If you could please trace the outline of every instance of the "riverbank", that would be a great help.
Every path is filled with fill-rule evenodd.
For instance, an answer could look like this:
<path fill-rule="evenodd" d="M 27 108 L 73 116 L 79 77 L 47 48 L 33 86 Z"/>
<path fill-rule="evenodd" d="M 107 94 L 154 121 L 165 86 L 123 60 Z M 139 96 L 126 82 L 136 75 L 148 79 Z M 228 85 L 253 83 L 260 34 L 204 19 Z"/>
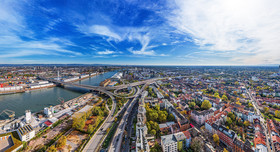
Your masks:
<path fill-rule="evenodd" d="M 42 89 L 55 87 L 58 85 L 54 84 L 53 85 L 43 86 L 44 87 L 31 88 L 27 88 L 27 87 L 20 90 L 3 91 L 0 91 L 0 95 L 5 95 L 12 94 L 21 93 L 28 92 L 36 90 L 40 90 Z M 96 76 L 100 74 L 104 74 L 102 73 L 95 73 L 95 74 L 84 77 L 81 77 L 81 78 L 70 81 L 66 81 L 71 83 L 75 82 L 90 78 Z"/>
<path fill-rule="evenodd" d="M 52 114 L 54 118 L 59 118 L 68 113 L 71 113 L 72 110 L 78 107 L 86 104 L 86 103 L 94 98 L 97 98 L 94 100 L 98 100 L 98 98 L 91 93 L 86 93 L 84 94 L 79 96 L 62 103 L 63 104 L 54 105 L 55 113 Z M 15 119 L 9 120 L 11 119 L 1 120 L 0 123 L 0 133 L 11 132 L 9 131 L 14 131 L 17 129 L 12 127 L 15 126 L 22 124 L 20 123 L 25 124 L 25 115 L 23 115 Z M 40 111 L 32 113 L 32 120 L 30 124 L 38 131 L 42 125 L 41 124 L 50 118 L 43 117 L 40 117 L 40 115 L 43 116 L 44 114 L 44 109 L 41 109 Z M 7 127 L 9 126 L 10 128 Z"/>

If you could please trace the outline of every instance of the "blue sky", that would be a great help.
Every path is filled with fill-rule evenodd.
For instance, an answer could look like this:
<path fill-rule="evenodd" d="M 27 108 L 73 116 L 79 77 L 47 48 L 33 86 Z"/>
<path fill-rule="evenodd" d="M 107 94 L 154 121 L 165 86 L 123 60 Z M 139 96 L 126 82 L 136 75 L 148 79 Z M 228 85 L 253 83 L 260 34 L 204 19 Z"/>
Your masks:
<path fill-rule="evenodd" d="M 268 64 L 278 64 L 280 60 L 280 2 L 276 0 L 215 0 L 211 1 L 205 0 L 157 0 L 148 0 L 144 1 L 136 0 L 39 0 L 1 0 L 0 5 L 0 64 L 11 63 L 23 64 L 30 63 L 68 63 L 142 65 L 245 65 Z"/>

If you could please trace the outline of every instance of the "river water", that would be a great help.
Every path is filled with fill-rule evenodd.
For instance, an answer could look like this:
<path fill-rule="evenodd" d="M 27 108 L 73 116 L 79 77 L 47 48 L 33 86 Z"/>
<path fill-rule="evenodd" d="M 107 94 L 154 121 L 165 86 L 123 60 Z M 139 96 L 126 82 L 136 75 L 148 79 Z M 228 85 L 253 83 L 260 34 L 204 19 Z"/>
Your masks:
<path fill-rule="evenodd" d="M 60 99 L 64 99 L 64 101 L 67 101 L 71 99 L 79 96 L 82 95 L 82 90 L 81 92 L 65 89 L 58 87 L 54 87 L 52 88 L 47 88 L 39 90 L 34 90 L 29 92 L 5 95 L 0 95 L 0 114 L 3 110 L 8 109 L 14 111 L 17 117 L 24 115 L 26 109 L 27 110 L 31 110 L 32 113 L 37 112 L 43 110 L 44 107 L 53 106 L 61 103 Z M 116 72 L 114 70 L 113 72 L 109 72 L 92 77 L 81 81 L 75 82 L 76 83 L 89 85 L 98 86 L 100 82 L 104 80 L 113 76 Z M 0 120 L 2 119 L 6 119 L 7 115 L 3 114 L 1 115 L 0 116 Z"/>

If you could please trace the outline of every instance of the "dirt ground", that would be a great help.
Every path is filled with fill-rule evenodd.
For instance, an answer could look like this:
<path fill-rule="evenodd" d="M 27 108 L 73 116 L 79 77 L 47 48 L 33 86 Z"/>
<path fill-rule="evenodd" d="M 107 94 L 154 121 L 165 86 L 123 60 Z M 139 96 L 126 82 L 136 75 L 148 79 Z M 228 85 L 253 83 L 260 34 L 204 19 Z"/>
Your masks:
<path fill-rule="evenodd" d="M 67 148 L 69 144 L 71 146 L 71 150 L 69 151 L 74 152 L 82 142 L 82 140 L 86 139 L 88 136 L 88 135 L 83 133 L 79 131 L 73 131 L 72 133 L 67 136 L 67 144 L 62 152 L 68 152 L 68 149 Z"/>
<path fill-rule="evenodd" d="M 31 151 L 35 151 L 39 148 L 44 147 L 42 146 L 48 143 L 53 139 L 54 139 L 54 137 L 60 133 L 65 129 L 68 128 L 66 127 L 72 124 L 69 123 L 68 125 L 66 121 L 64 121 L 64 122 L 52 129 L 48 130 L 48 132 L 46 134 L 35 140 L 30 141 L 29 145 L 27 146 L 31 147 Z"/>

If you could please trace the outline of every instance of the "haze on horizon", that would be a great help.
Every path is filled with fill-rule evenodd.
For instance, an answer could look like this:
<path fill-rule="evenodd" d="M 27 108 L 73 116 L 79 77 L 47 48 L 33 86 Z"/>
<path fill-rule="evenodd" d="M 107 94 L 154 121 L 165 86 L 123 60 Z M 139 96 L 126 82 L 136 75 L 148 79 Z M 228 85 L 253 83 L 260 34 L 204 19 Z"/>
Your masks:
<path fill-rule="evenodd" d="M 152 1 L 126 0 L 78 1 L 74 0 L 62 1 L 50 0 L 40 1 L 32 0 L 28 1 L 22 0 L 1 0 L 0 5 L 0 64 L 59 64 L 64 63 L 97 64 L 163 65 L 258 65 L 279 64 L 280 58 L 280 1 L 276 0 L 215 0 L 211 1 L 203 0 L 166 0 Z"/>

